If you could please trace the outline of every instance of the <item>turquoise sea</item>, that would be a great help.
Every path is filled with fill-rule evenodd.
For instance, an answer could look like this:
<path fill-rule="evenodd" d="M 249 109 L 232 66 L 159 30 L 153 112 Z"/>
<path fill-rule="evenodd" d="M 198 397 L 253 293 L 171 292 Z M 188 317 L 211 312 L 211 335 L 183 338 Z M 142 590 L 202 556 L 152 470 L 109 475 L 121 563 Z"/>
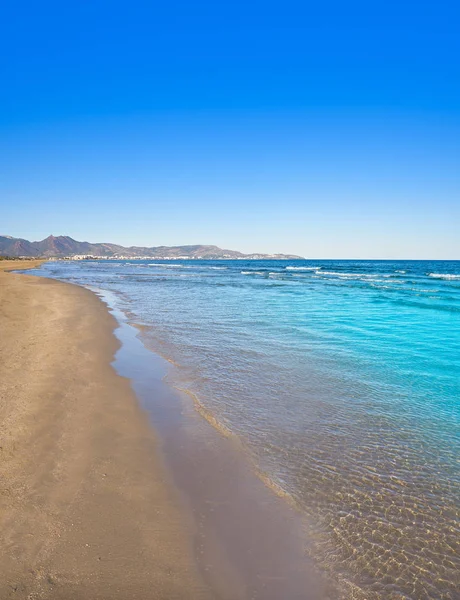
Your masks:
<path fill-rule="evenodd" d="M 133 323 L 141 324 L 144 344 L 176 364 L 169 383 L 190 392 L 199 404 L 223 426 L 236 434 L 257 467 L 294 499 L 309 524 L 310 551 L 318 566 L 338 581 L 349 598 L 460 599 L 460 261 L 270 261 L 132 260 L 128 261 L 59 261 L 46 263 L 35 273 L 113 292 L 119 306 Z"/>

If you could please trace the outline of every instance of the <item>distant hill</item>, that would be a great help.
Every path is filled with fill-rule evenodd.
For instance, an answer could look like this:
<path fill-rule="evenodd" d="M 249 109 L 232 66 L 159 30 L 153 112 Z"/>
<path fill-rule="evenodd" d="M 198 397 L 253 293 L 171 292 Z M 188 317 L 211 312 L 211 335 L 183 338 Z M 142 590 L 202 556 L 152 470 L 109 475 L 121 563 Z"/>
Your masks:
<path fill-rule="evenodd" d="M 90 256 L 104 258 L 124 257 L 129 258 L 141 258 L 145 257 L 158 258 L 172 258 L 235 259 L 255 259 L 259 258 L 290 259 L 303 258 L 295 255 L 279 254 L 268 255 L 264 254 L 244 254 L 237 251 L 222 249 L 216 246 L 204 245 L 141 247 L 134 246 L 128 247 L 110 243 L 99 243 L 79 242 L 67 236 L 56 236 L 51 235 L 42 241 L 32 242 L 27 240 L 4 235 L 0 237 L 0 255 L 15 257 L 32 257 L 59 258 L 79 256 Z"/>

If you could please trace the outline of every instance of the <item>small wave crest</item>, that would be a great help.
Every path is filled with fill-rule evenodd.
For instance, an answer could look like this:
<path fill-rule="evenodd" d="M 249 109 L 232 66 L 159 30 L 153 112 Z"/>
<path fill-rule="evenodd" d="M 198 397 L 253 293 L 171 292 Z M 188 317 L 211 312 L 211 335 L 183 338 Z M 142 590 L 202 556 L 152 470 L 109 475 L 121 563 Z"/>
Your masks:
<path fill-rule="evenodd" d="M 325 271 L 315 271 L 316 274 L 320 275 L 333 276 L 341 278 L 352 278 L 356 279 L 369 278 L 375 278 L 376 274 L 352 273 L 343 272 Z M 381 275 L 381 277 L 390 277 L 387 275 Z"/>
<path fill-rule="evenodd" d="M 300 267 L 294 266 L 289 266 L 285 267 L 286 270 L 299 271 L 316 271 L 321 269 L 323 267 L 317 266 L 298 266 Z"/>
<path fill-rule="evenodd" d="M 192 266 L 188 266 L 180 264 L 172 264 L 154 263 L 149 263 L 148 266 L 158 267 L 165 268 L 189 269 L 193 268 Z"/>
<path fill-rule="evenodd" d="M 267 275 L 267 272 L 265 271 L 258 271 L 253 270 L 249 271 L 241 271 L 241 274 L 246 275 L 257 275 L 262 276 Z"/>
<path fill-rule="evenodd" d="M 428 276 L 433 278 L 447 280 L 460 280 L 460 274 L 451 274 L 433 273 L 429 273 Z"/>

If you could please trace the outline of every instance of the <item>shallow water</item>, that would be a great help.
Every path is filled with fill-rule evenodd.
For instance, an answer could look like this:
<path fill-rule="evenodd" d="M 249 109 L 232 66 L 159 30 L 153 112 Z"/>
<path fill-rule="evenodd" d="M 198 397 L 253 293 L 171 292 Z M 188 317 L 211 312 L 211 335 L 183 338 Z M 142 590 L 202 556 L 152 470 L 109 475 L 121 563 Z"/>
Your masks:
<path fill-rule="evenodd" d="M 460 563 L 460 262 L 364 261 L 149 261 L 49 262 L 38 273 L 115 292 L 119 307 L 135 322 L 143 325 L 143 342 L 179 366 L 171 371 L 170 383 L 193 393 L 206 416 L 215 418 L 218 425 L 237 434 L 256 465 L 293 498 L 308 518 L 312 558 L 339 583 L 347 598 L 458 598 Z"/>
<path fill-rule="evenodd" d="M 112 310 L 119 323 L 115 333 L 121 343 L 113 364 L 119 374 L 129 378 L 142 408 L 147 412 L 156 429 L 164 460 L 183 501 L 186 515 L 190 517 L 195 559 L 199 571 L 215 597 L 221 600 L 335 600 L 338 596 L 337 591 L 321 577 L 310 560 L 306 559 L 302 515 L 281 498 L 273 494 L 260 479 L 256 478 L 238 441 L 234 436 L 224 436 L 195 411 L 189 397 L 166 383 L 163 378 L 174 368 L 165 360 L 145 347 L 139 338 L 137 329 L 127 323 L 126 317 L 116 307 L 116 298 L 110 293 L 93 290 L 99 293 Z"/>

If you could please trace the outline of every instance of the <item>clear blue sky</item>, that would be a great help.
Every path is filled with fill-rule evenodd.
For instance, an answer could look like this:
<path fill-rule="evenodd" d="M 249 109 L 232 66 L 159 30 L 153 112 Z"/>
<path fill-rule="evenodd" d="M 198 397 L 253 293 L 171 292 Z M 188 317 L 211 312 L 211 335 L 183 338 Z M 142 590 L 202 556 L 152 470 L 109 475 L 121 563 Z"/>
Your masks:
<path fill-rule="evenodd" d="M 245 251 L 292 252 L 311 257 L 460 258 L 460 15 L 457 2 L 392 1 L 380 2 L 174 2 L 28 2 L 4 3 L 0 17 L 0 232 L 33 240 L 64 233 L 77 239 L 143 245 L 208 243 Z"/>

